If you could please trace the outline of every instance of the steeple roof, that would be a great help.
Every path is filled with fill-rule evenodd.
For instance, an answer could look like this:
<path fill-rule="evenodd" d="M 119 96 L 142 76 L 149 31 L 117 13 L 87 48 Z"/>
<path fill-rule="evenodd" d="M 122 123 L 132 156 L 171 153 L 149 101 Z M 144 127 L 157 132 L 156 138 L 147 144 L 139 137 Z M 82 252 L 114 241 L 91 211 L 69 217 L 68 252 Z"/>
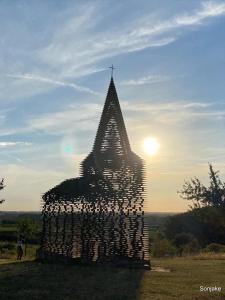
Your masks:
<path fill-rule="evenodd" d="M 111 150 L 117 151 L 117 154 L 128 155 L 131 151 L 129 142 L 121 110 L 116 90 L 113 78 L 112 76 L 111 79 L 108 90 L 106 99 L 101 117 L 94 144 L 93 151 L 96 154 L 103 152 L 107 150 L 107 148 L 111 148 Z"/>

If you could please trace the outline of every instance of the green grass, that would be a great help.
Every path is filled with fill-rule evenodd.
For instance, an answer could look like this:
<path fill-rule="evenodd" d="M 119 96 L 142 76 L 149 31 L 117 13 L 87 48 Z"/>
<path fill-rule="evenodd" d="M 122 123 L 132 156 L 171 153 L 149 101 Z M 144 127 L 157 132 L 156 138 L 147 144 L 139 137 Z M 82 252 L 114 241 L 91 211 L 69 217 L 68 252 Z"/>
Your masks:
<path fill-rule="evenodd" d="M 33 261 L 35 249 L 33 246 L 28 249 L 28 256 L 25 261 L 19 262 L 15 261 L 15 256 L 8 259 L 0 259 L 0 299 L 15 300 L 25 299 L 34 300 L 39 299 L 52 300 L 130 300 L 190 299 L 225 299 L 225 260 L 223 256 L 216 259 L 204 257 L 193 257 L 165 259 L 153 259 L 152 262 L 153 267 L 160 267 L 171 272 L 161 272 L 102 267 L 93 267 L 58 264 L 44 264 Z M 200 293 L 199 290 L 200 285 L 209 286 L 217 285 L 222 287 L 222 293 Z"/>
<path fill-rule="evenodd" d="M 0 226 L 0 232 L 16 232 L 17 230 L 16 226 Z"/>

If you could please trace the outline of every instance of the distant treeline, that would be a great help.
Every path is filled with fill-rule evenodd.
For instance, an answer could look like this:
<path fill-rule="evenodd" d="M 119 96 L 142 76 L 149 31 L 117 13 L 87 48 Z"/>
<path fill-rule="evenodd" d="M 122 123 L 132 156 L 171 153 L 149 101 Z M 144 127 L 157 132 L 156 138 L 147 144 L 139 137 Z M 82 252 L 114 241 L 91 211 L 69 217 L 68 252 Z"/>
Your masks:
<path fill-rule="evenodd" d="M 9 211 L 5 211 L 7 212 L 2 211 L 1 213 L 0 211 L 0 224 L 5 224 L 7 223 L 8 225 L 12 224 L 12 225 L 17 223 L 19 219 L 30 218 L 34 220 L 41 221 L 42 215 L 41 217 L 41 212 L 25 212 Z"/>
<path fill-rule="evenodd" d="M 225 209 L 213 207 L 204 207 L 202 208 L 197 208 L 189 212 L 184 213 L 173 216 L 167 219 L 164 225 L 164 231 L 167 238 L 171 240 L 177 235 L 183 233 L 187 233 L 191 235 L 196 238 L 199 243 L 201 247 L 203 247 L 211 243 L 217 243 L 225 245 Z"/>
<path fill-rule="evenodd" d="M 40 212 L 0 212 L 0 241 L 16 242 L 20 234 L 26 235 L 26 241 L 30 244 L 39 244 L 40 240 L 41 230 L 42 218 Z"/>

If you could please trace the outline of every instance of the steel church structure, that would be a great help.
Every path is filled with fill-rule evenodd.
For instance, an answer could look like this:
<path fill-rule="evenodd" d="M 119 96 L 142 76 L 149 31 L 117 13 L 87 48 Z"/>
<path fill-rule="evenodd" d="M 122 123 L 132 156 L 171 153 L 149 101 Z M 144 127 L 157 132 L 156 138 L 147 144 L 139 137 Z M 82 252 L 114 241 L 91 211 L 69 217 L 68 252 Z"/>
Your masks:
<path fill-rule="evenodd" d="M 145 196 L 144 183 L 144 165 L 142 159 L 131 150 L 113 78 L 112 76 L 110 83 L 104 107 L 92 151 L 81 164 L 81 177 L 68 179 L 46 192 L 43 197 L 43 227 L 41 245 L 37 255 L 40 260 L 63 261 L 70 261 L 75 263 L 106 264 L 120 266 L 129 266 L 150 268 L 148 231 L 144 221 L 144 200 Z"/>

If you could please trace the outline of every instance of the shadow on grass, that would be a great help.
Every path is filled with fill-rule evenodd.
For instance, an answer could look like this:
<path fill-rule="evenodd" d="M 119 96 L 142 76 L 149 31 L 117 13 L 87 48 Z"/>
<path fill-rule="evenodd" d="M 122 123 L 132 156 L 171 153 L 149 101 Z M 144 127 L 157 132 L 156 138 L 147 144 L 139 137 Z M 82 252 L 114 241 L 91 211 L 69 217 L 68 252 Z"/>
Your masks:
<path fill-rule="evenodd" d="M 81 300 L 85 299 L 96 300 L 110 299 L 115 300 L 138 300 L 139 289 L 144 272 L 149 272 L 144 270 L 101 267 L 93 267 L 72 265 L 56 264 L 44 264 L 33 261 L 25 262 L 14 262 L 7 264 L 0 265 L 0 299 L 17 300 L 28 298 L 34 300 L 38 300 L 42 299 L 49 300 Z"/>

